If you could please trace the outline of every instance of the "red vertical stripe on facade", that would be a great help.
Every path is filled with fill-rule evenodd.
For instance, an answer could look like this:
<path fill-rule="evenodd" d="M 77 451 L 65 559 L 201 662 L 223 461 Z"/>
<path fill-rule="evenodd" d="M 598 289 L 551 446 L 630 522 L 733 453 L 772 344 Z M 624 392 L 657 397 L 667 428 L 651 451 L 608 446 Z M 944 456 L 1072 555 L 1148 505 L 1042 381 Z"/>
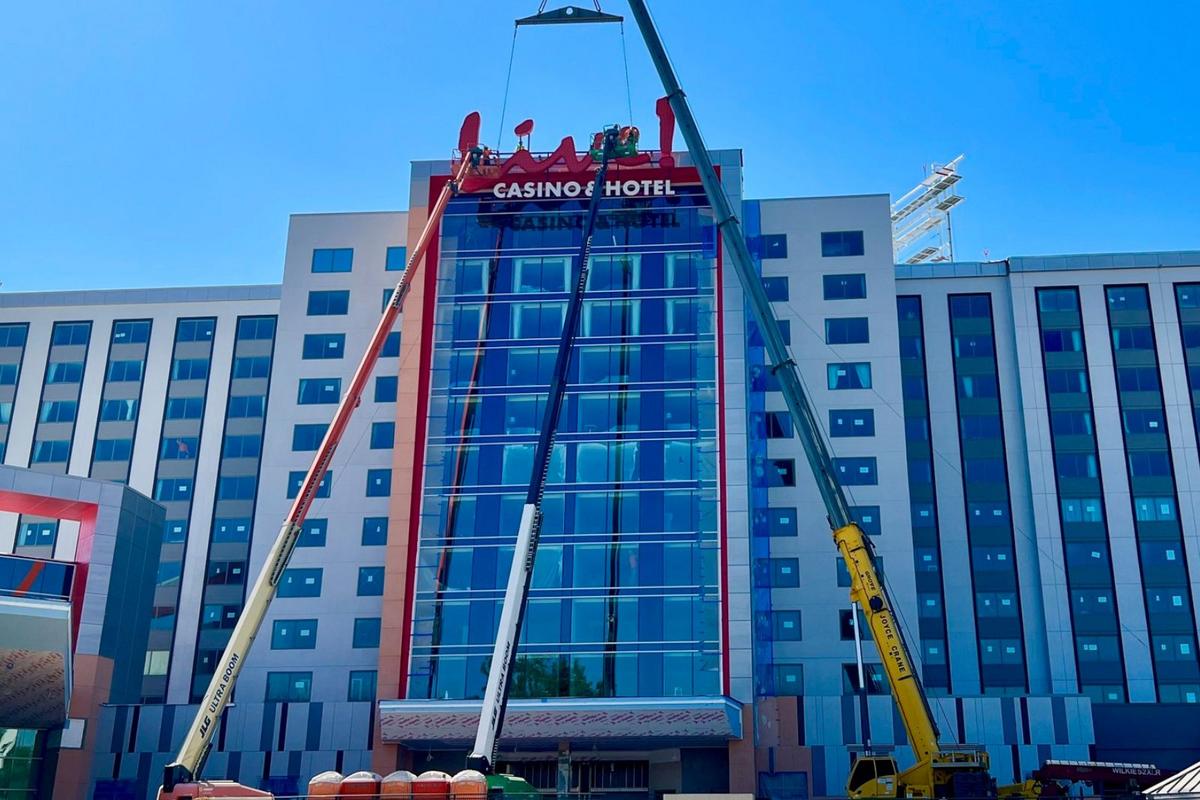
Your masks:
<path fill-rule="evenodd" d="M 437 268 L 440 255 L 440 223 L 434 231 L 434 239 L 426 255 L 423 266 L 424 292 L 421 325 L 421 336 L 415 438 L 408 538 L 409 545 L 405 584 L 407 590 L 400 651 L 398 699 L 407 699 L 407 676 L 411 659 L 412 622 L 415 599 L 415 571 L 419 540 L 420 517 L 424 474 L 423 468 L 426 439 L 431 376 L 434 312 L 435 308 Z M 450 176 L 431 176 L 426 208 L 432 208 L 437 195 Z"/>

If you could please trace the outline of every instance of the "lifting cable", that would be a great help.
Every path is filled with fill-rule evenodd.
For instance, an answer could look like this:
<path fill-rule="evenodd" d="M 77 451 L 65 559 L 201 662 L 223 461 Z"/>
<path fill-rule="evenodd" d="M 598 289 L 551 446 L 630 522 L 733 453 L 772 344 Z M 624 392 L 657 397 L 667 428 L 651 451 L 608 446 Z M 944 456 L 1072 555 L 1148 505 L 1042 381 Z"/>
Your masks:
<path fill-rule="evenodd" d="M 510 52 L 497 135 L 495 142 L 495 149 L 499 152 L 502 141 L 507 108 L 510 92 L 517 40 L 520 26 L 519 22 L 514 24 L 514 29 Z M 629 126 L 633 125 L 631 81 L 623 20 L 619 21 L 619 32 L 623 65 L 625 78 L 626 97 Z M 542 0 L 536 13 L 541 14 L 545 11 L 546 0 Z M 602 11 L 598 0 L 594 4 L 597 12 Z M 616 21 L 610 17 L 609 21 Z"/>
<path fill-rule="evenodd" d="M 497 136 L 495 142 L 495 147 L 498 152 L 500 147 L 511 83 L 512 73 L 519 26 L 514 23 L 514 29 L 506 80 L 500 116 Z"/>
<path fill-rule="evenodd" d="M 627 106 L 629 121 L 629 125 L 633 127 L 633 119 L 631 91 L 630 75 L 623 21 L 619 25 L 622 55 L 624 66 L 626 89 Z"/>

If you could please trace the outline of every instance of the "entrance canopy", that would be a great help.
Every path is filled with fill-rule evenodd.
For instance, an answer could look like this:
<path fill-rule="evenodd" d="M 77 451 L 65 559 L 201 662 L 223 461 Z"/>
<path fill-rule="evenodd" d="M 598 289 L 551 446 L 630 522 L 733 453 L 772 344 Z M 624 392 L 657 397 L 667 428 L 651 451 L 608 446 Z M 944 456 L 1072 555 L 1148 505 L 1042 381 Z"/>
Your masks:
<path fill-rule="evenodd" d="M 502 738 L 506 744 L 549 745 L 564 741 L 622 747 L 639 747 L 690 744 L 716 744 L 743 737 L 741 704 L 727 697 L 671 698 L 569 698 L 509 701 Z M 383 742 L 410 745 L 457 745 L 473 741 L 480 716 L 481 701 L 385 700 L 378 703 Z"/>

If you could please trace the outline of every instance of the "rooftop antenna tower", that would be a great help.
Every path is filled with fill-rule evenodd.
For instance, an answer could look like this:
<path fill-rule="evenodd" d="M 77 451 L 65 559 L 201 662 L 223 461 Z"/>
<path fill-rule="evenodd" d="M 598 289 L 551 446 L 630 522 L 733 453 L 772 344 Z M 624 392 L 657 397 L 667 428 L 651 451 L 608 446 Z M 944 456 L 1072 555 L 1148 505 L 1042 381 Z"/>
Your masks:
<path fill-rule="evenodd" d="M 965 156 L 961 154 L 948 163 L 940 165 L 935 163 L 929 166 L 927 177 L 892 204 L 891 211 L 894 259 L 896 263 L 914 264 L 953 261 L 954 257 L 950 210 L 965 199 L 955 189 L 962 176 L 958 171 L 958 166 Z"/>

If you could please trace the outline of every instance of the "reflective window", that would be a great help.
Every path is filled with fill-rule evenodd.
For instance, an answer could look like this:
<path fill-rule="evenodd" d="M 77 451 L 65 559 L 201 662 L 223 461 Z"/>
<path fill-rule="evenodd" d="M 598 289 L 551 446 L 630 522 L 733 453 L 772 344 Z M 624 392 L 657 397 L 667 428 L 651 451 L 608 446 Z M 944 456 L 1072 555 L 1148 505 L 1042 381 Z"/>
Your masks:
<path fill-rule="evenodd" d="M 866 317 L 850 317 L 848 318 L 829 318 L 825 320 L 825 340 L 828 345 L 865 343 L 869 341 L 868 321 Z"/>
<path fill-rule="evenodd" d="M 309 702 L 311 698 L 312 672 L 268 672 L 267 679 L 265 702 Z"/>
<path fill-rule="evenodd" d="M 406 269 L 407 255 L 407 248 L 402 246 L 396 246 L 386 248 L 385 271 L 402 271 Z"/>
<path fill-rule="evenodd" d="M 317 627 L 318 621 L 314 619 L 296 619 L 292 620 L 275 620 L 272 627 L 271 649 L 277 650 L 300 649 L 315 649 L 317 637 Z"/>
<path fill-rule="evenodd" d="M 871 366 L 869 362 L 850 362 L 848 363 L 832 363 L 827 365 L 828 385 L 829 390 L 843 389 L 858 389 L 871 388 L 872 384 L 871 373 Z"/>
<path fill-rule="evenodd" d="M 823 276 L 824 300 L 862 299 L 866 297 L 866 275 L 861 273 L 854 274 L 839 274 Z"/>
<path fill-rule="evenodd" d="M 863 231 L 837 231 L 821 233 L 821 253 L 823 257 L 836 257 L 859 256 L 864 255 L 864 240 Z"/>
<path fill-rule="evenodd" d="M 321 248 L 313 250 L 311 268 L 312 273 L 343 273 L 352 271 L 353 248 Z"/>
<path fill-rule="evenodd" d="M 302 405 L 311 404 L 335 404 L 340 401 L 341 391 L 341 378 L 300 378 L 298 388 L 298 404 Z"/>
<path fill-rule="evenodd" d="M 304 334 L 302 356 L 305 359 L 338 359 L 343 357 L 345 334 L 338 333 L 330 334 Z"/>

